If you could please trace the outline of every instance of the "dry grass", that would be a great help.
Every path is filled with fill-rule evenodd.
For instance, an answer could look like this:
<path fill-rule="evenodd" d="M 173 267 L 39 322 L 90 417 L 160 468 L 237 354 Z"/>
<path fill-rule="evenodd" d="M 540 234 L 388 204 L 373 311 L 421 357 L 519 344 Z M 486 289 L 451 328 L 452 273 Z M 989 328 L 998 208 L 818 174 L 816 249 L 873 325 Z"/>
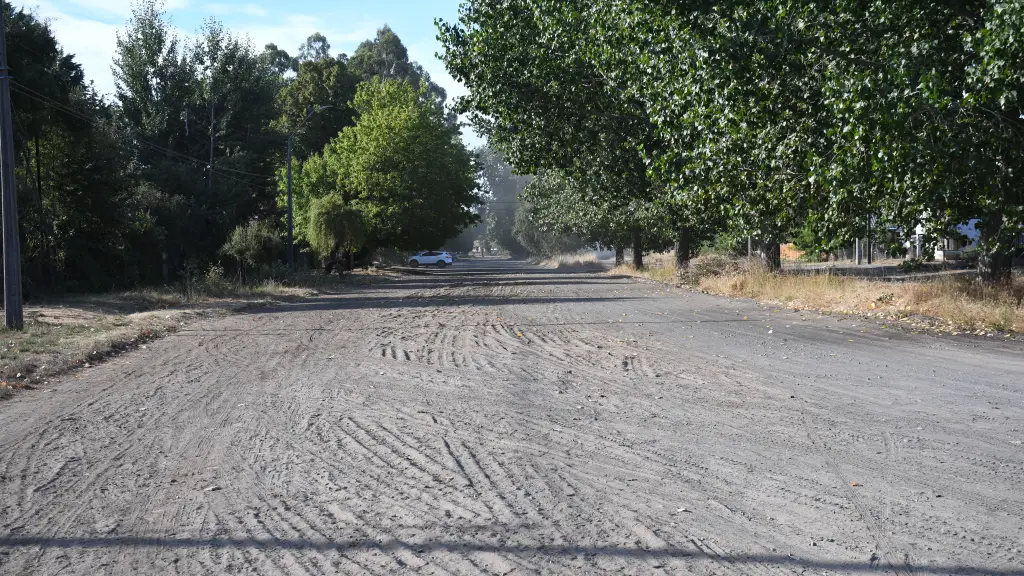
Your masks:
<path fill-rule="evenodd" d="M 644 278 L 664 283 L 678 283 L 678 277 L 675 267 L 674 253 L 645 254 L 643 268 L 638 269 L 631 263 L 627 263 L 616 266 L 610 271 L 612 274 Z"/>
<path fill-rule="evenodd" d="M 664 283 L 678 283 L 678 277 L 674 266 L 645 266 L 644 268 L 638 269 L 630 263 L 616 266 L 610 270 L 611 274 L 643 278 Z"/>
<path fill-rule="evenodd" d="M 788 307 L 838 313 L 854 313 L 890 318 L 918 317 L 936 327 L 940 326 L 953 332 L 980 331 L 1024 332 L 1024 279 L 1018 275 L 1010 286 L 989 286 L 965 277 L 947 277 L 930 281 L 892 282 L 825 274 L 819 275 L 778 274 L 768 271 L 757 261 L 739 260 L 717 255 L 706 255 L 692 260 L 688 270 L 678 274 L 672 264 L 650 259 L 651 265 L 639 271 L 628 265 L 616 267 L 612 272 L 648 278 L 660 282 L 692 285 L 706 292 L 735 297 L 744 297 Z"/>
<path fill-rule="evenodd" d="M 558 270 L 589 271 L 602 271 L 605 269 L 593 252 L 578 252 L 580 253 L 564 254 L 543 260 L 540 265 L 547 268 Z"/>
<path fill-rule="evenodd" d="M 1024 280 L 1017 278 L 1011 286 L 988 286 L 964 277 L 948 277 L 931 281 L 905 282 L 897 283 L 830 275 L 807 276 L 776 274 L 751 267 L 738 273 L 701 279 L 700 289 L 719 294 L 746 297 L 792 307 L 842 313 L 859 313 L 901 318 L 913 315 L 927 317 L 942 321 L 953 330 L 962 331 L 993 330 L 1003 332 L 1024 332 Z"/>
<path fill-rule="evenodd" d="M 272 281 L 246 287 L 212 276 L 177 287 L 148 288 L 117 293 L 69 296 L 58 299 L 30 303 L 25 310 L 25 329 L 21 331 L 0 330 L 0 399 L 8 396 L 15 390 L 31 386 L 72 368 L 89 365 L 115 353 L 140 346 L 162 335 L 176 330 L 189 320 L 223 314 L 273 302 L 296 300 L 315 295 L 320 291 L 382 281 L 382 276 L 375 272 L 348 274 L 343 278 L 311 274 L 298 277 L 288 285 Z"/>

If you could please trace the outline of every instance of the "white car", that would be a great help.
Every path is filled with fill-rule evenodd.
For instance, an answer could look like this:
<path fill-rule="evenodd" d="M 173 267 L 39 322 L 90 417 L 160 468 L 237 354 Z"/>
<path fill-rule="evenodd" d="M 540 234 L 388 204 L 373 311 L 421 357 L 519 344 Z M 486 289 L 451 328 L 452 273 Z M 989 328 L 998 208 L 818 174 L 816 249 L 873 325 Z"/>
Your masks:
<path fill-rule="evenodd" d="M 409 258 L 408 262 L 409 266 L 413 267 L 433 265 L 439 268 L 443 268 L 453 263 L 453 259 L 451 255 L 446 252 L 434 251 L 424 251 Z"/>

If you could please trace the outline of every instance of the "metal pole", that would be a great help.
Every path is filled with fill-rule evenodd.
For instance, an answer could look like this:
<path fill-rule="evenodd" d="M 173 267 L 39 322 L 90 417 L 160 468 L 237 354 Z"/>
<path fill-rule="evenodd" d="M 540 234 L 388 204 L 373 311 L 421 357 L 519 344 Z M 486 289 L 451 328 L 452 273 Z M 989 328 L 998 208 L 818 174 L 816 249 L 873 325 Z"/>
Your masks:
<path fill-rule="evenodd" d="M 748 258 L 752 257 L 753 250 L 752 247 L 752 236 L 748 235 L 747 240 L 747 256 Z"/>
<path fill-rule="evenodd" d="M 292 134 L 290 133 L 288 138 L 287 151 L 287 248 L 288 252 L 287 257 L 289 269 L 294 272 L 295 268 L 294 258 L 293 237 L 293 211 L 292 188 Z"/>
<path fill-rule="evenodd" d="M 21 267 L 17 204 L 15 188 L 13 132 L 9 86 L 9 69 L 7 63 L 6 40 L 4 27 L 6 11 L 3 0 L 0 0 L 0 133 L 0 185 L 2 189 L 3 250 L 4 270 L 4 303 L 6 328 L 19 330 L 23 329 L 23 317 L 21 283 Z"/>
<path fill-rule="evenodd" d="M 856 262 L 857 266 L 862 264 L 861 240 L 858 237 L 855 241 Z"/>

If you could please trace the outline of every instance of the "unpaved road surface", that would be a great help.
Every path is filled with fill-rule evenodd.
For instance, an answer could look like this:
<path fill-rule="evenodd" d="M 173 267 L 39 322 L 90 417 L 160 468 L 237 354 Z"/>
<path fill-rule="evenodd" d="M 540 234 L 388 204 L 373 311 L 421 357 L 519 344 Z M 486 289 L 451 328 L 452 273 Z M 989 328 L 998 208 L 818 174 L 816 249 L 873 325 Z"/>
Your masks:
<path fill-rule="evenodd" d="M 454 269 L 193 325 L 174 336 L 0 404 L 0 573 L 7 574 L 705 574 L 1024 574 L 1024 353 L 1019 342 L 904 333 L 876 323 L 771 308 L 599 275 L 550 273 L 518 263 L 461 261 Z"/>

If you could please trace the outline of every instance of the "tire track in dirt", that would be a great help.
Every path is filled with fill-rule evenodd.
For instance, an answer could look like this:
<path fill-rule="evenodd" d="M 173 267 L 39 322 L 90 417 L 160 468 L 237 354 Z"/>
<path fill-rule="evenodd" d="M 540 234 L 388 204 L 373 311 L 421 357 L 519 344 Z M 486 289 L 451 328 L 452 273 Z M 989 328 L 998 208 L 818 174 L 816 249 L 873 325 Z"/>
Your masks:
<path fill-rule="evenodd" d="M 1013 418 L 1017 417 L 1010 359 L 990 361 L 1003 410 L 962 409 L 978 426 L 946 418 L 929 395 L 855 384 L 822 352 L 806 373 L 770 357 L 764 335 L 734 321 L 736 302 L 723 312 L 699 295 L 665 298 L 650 287 L 586 276 L 587 283 L 565 284 L 575 276 L 527 271 L 517 278 L 500 270 L 475 276 L 449 272 L 412 278 L 207 323 L 64 382 L 52 399 L 33 392 L 1 406 L 9 433 L 0 436 L 0 499 L 13 504 L 0 512 L 0 526 L 11 534 L 80 538 L 99 544 L 20 547 L 0 535 L 0 573 L 137 573 L 158 567 L 165 573 L 439 573 L 736 573 L 740 574 L 849 573 L 871 571 L 865 513 L 879 531 L 903 533 L 884 553 L 885 562 L 913 543 L 914 573 L 1008 573 L 1020 560 L 1008 518 L 1024 504 L 1004 480 L 1024 470 L 1014 443 Z M 871 480 L 855 505 L 811 437 L 795 433 L 812 421 L 836 468 Z M 102 546 L 125 535 L 191 541 L 192 547 Z"/>

